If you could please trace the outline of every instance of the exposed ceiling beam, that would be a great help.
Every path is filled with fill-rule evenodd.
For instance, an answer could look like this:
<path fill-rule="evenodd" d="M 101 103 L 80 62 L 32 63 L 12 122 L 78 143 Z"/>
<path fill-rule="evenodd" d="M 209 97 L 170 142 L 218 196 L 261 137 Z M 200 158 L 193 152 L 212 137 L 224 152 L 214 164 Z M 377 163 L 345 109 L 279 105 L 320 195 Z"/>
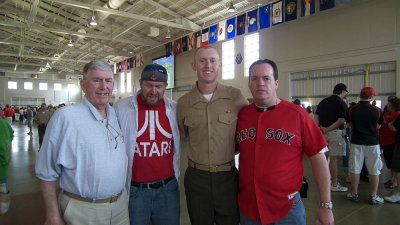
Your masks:
<path fill-rule="evenodd" d="M 10 64 L 14 65 L 16 64 L 20 65 L 35 66 L 45 67 L 46 66 L 42 63 L 43 64 L 37 63 L 27 63 L 16 61 L 0 61 L 0 64 Z"/>
<path fill-rule="evenodd" d="M 52 32 L 56 33 L 73 35 L 86 37 L 96 39 L 118 42 L 129 44 L 140 45 L 146 45 L 150 46 L 153 45 L 162 44 L 155 41 L 148 39 L 143 38 L 143 41 L 128 40 L 120 39 L 115 39 L 111 37 L 107 37 L 107 35 L 103 35 L 87 34 L 82 33 L 73 31 L 59 29 L 42 27 L 43 26 L 37 26 L 33 25 L 29 27 L 28 28 L 26 24 L 10 21 L 0 21 L 0 26 L 8 26 L 21 28 L 25 28 L 34 30 Z"/>
<path fill-rule="evenodd" d="M 102 12 L 108 13 L 113 15 L 127 18 L 132 19 L 139 20 L 151 23 L 158 24 L 171 27 L 187 30 L 195 31 L 201 29 L 201 27 L 196 24 L 182 23 L 176 23 L 165 20 L 155 18 L 136 14 L 126 12 L 118 10 L 110 9 L 99 6 L 94 5 L 80 2 L 71 0 L 52 0 L 52 2 L 54 2 L 58 3 L 75 7 L 83 8 L 88 10 L 92 10 Z"/>
<path fill-rule="evenodd" d="M 37 12 L 38 5 L 40 1 L 38 0 L 33 0 L 33 2 L 31 6 L 30 14 L 27 20 L 27 25 L 30 26 L 34 22 Z"/>
<path fill-rule="evenodd" d="M 197 28 L 196 30 L 200 29 L 202 28 L 195 23 L 187 18 L 186 18 L 174 11 L 173 11 L 166 7 L 152 0 L 141 0 L 143 1 L 158 8 L 162 11 L 168 14 L 176 17 L 181 20 L 182 24 L 186 24 L 191 27 L 196 28 Z"/>
<path fill-rule="evenodd" d="M 75 59 L 61 58 L 48 57 L 32 55 L 25 55 L 19 56 L 18 54 L 8 53 L 4 53 L 0 52 L 0 56 L 12 56 L 17 57 L 30 58 L 46 60 L 55 61 L 62 61 L 75 62 L 79 61 L 80 62 L 87 63 L 90 61 L 86 60 L 79 60 Z"/>
<path fill-rule="evenodd" d="M 0 39 L 0 44 L 17 45 L 22 45 L 36 47 L 49 49 L 56 50 L 66 50 L 72 53 L 88 53 L 88 51 L 86 50 L 81 50 L 74 48 L 69 47 L 61 48 L 48 45 L 39 44 L 28 42 L 21 42 L 13 41 L 2 39 Z M 122 51 L 111 51 L 113 52 L 108 51 L 105 53 L 112 55 L 124 57 L 130 57 L 131 55 L 127 52 L 125 52 L 121 50 Z"/>

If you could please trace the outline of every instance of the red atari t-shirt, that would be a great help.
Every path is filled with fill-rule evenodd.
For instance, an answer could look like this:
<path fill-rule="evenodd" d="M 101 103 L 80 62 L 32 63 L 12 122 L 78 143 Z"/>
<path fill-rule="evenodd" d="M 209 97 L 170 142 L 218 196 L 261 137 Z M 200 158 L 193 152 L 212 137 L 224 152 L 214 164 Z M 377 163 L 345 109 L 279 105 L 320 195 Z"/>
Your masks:
<path fill-rule="evenodd" d="M 157 106 L 150 107 L 146 105 L 141 95 L 138 95 L 138 126 L 136 144 L 134 150 L 134 159 L 132 169 L 133 171 L 132 176 L 132 180 L 136 182 L 148 182 L 165 179 L 174 175 L 173 160 L 174 149 L 172 132 L 170 124 L 166 114 L 165 102 L 162 99 Z"/>

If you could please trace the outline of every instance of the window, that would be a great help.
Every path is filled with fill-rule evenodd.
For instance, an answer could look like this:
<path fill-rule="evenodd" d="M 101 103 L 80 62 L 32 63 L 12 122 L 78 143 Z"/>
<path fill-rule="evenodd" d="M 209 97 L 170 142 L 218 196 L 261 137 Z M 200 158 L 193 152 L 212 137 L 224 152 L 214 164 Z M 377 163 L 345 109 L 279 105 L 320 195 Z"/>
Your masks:
<path fill-rule="evenodd" d="M 131 93 L 132 91 L 132 82 L 131 78 L 132 80 L 132 75 L 131 73 L 127 73 L 127 78 L 126 76 L 127 80 L 127 85 L 126 89 L 128 93 Z"/>
<path fill-rule="evenodd" d="M 15 81 L 8 81 L 8 89 L 17 89 L 17 82 Z"/>
<path fill-rule="evenodd" d="M 123 71 L 120 75 L 120 86 L 121 84 L 120 89 L 121 89 L 120 93 L 125 93 L 126 89 L 125 88 L 125 74 Z"/>
<path fill-rule="evenodd" d="M 75 92 L 76 88 L 75 84 L 68 84 L 68 91 Z"/>
<path fill-rule="evenodd" d="M 48 84 L 46 83 L 39 83 L 39 90 L 48 90 Z"/>
<path fill-rule="evenodd" d="M 259 34 L 257 33 L 253 33 L 255 34 L 248 35 L 245 37 L 244 50 L 244 66 L 245 70 L 244 72 L 245 76 L 248 76 L 249 74 L 249 68 L 253 62 L 257 61 L 259 58 Z"/>
<path fill-rule="evenodd" d="M 62 89 L 62 84 L 58 83 L 54 83 L 54 91 L 61 91 Z"/>
<path fill-rule="evenodd" d="M 32 90 L 33 88 L 33 83 L 31 82 L 24 82 L 24 89 L 27 90 Z"/>
<path fill-rule="evenodd" d="M 235 51 L 234 40 L 230 40 L 223 43 L 222 44 L 222 79 L 225 80 L 230 79 L 234 79 L 235 75 Z"/>

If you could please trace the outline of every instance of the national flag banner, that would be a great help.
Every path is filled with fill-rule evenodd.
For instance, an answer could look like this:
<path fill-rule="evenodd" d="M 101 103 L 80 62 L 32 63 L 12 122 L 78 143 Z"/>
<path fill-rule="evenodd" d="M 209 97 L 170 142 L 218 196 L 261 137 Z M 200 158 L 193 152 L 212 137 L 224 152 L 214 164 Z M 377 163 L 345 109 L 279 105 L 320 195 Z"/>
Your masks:
<path fill-rule="evenodd" d="M 202 36 L 201 38 L 202 42 L 202 46 L 205 46 L 209 44 L 209 28 L 206 28 L 202 30 Z"/>
<path fill-rule="evenodd" d="M 218 34 L 217 36 L 218 28 L 218 24 L 216 24 L 210 27 L 209 39 L 209 43 L 211 44 L 217 42 Z"/>
<path fill-rule="evenodd" d="M 113 66 L 113 73 L 116 74 L 117 72 L 117 66 L 116 62 Z"/>
<path fill-rule="evenodd" d="M 258 24 L 257 20 L 258 18 L 257 13 L 258 15 L 258 11 L 256 8 L 255 10 L 248 12 L 247 15 L 248 33 L 253 32 L 258 30 Z"/>
<path fill-rule="evenodd" d="M 174 55 L 177 55 L 182 53 L 182 39 L 180 38 L 175 40 L 174 39 L 174 44 L 173 49 L 174 49 L 173 51 Z"/>
<path fill-rule="evenodd" d="M 203 32 L 199 31 L 195 33 L 195 48 L 198 48 L 202 46 L 202 33 Z"/>
<path fill-rule="evenodd" d="M 136 67 L 139 67 L 144 65 L 143 57 L 142 54 L 138 54 L 140 55 L 136 55 Z"/>
<path fill-rule="evenodd" d="M 128 70 L 132 69 L 131 68 L 131 65 L 130 64 L 131 58 L 129 58 L 125 60 L 126 68 Z"/>
<path fill-rule="evenodd" d="M 246 13 L 243 14 L 238 16 L 237 17 L 237 29 L 236 27 L 237 31 L 235 32 L 237 32 L 237 36 L 241 35 L 245 33 L 246 17 Z"/>
<path fill-rule="evenodd" d="M 291 21 L 297 19 L 297 0 L 285 0 L 285 21 Z"/>
<path fill-rule="evenodd" d="M 134 67 L 134 62 L 133 58 L 134 57 L 130 58 L 130 68 L 133 69 Z"/>
<path fill-rule="evenodd" d="M 227 20 L 227 27 L 226 25 L 227 33 L 227 38 L 230 39 L 235 37 L 235 33 L 236 21 L 236 17 L 232 18 Z"/>
<path fill-rule="evenodd" d="M 302 17 L 307 16 L 308 16 L 315 13 L 315 0 L 301 0 L 301 15 Z"/>
<path fill-rule="evenodd" d="M 170 43 L 165 44 L 166 56 L 167 57 L 171 56 L 172 54 L 172 42 L 168 42 Z"/>
<path fill-rule="evenodd" d="M 193 32 L 194 33 L 190 33 L 188 36 L 188 49 L 189 51 L 194 48 L 195 48 L 195 39 L 196 41 L 195 37 L 195 33 Z"/>
<path fill-rule="evenodd" d="M 121 71 L 125 71 L 125 60 L 124 60 L 122 61 L 121 62 Z"/>
<path fill-rule="evenodd" d="M 184 52 L 188 51 L 188 36 L 184 36 L 183 38 L 182 36 L 182 51 Z"/>
<path fill-rule="evenodd" d="M 135 68 L 136 66 L 136 56 L 133 56 L 132 59 L 132 63 L 133 67 L 131 68 Z"/>
<path fill-rule="evenodd" d="M 280 1 L 272 4 L 272 25 L 276 25 L 282 23 L 283 21 L 283 3 L 284 2 Z"/>
<path fill-rule="evenodd" d="M 225 20 L 220 22 L 219 21 L 218 28 L 218 36 L 217 40 L 220 41 L 221 41 L 225 40 L 226 34 L 226 22 Z"/>
<path fill-rule="evenodd" d="M 271 5 L 269 4 L 264 6 L 263 6 L 259 8 L 259 19 L 260 29 L 269 28 L 271 23 L 270 19 L 271 17 L 271 12 L 270 7 Z"/>
<path fill-rule="evenodd" d="M 320 11 L 323 11 L 329 9 L 334 8 L 335 4 L 335 0 L 319 0 L 320 6 Z"/>
<path fill-rule="evenodd" d="M 121 62 L 118 62 L 117 65 L 117 72 L 121 72 Z"/>

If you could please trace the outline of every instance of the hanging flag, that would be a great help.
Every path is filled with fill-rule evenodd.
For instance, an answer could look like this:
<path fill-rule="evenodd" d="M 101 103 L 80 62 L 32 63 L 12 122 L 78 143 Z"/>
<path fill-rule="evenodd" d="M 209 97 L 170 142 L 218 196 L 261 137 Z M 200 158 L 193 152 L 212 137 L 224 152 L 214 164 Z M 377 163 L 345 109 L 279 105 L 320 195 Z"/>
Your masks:
<path fill-rule="evenodd" d="M 125 60 L 124 60 L 122 61 L 121 62 L 121 71 L 125 71 Z"/>
<path fill-rule="evenodd" d="M 241 35 L 245 33 L 246 16 L 246 12 L 245 14 L 239 15 L 237 18 L 237 29 L 236 27 L 237 31 L 235 32 L 237 32 L 237 36 Z"/>
<path fill-rule="evenodd" d="M 226 32 L 226 22 L 225 20 L 220 22 L 219 21 L 218 28 L 218 35 L 217 39 L 218 41 L 222 41 L 225 40 Z"/>
<path fill-rule="evenodd" d="M 137 67 L 136 66 L 136 56 L 133 56 L 132 59 L 133 68 Z"/>
<path fill-rule="evenodd" d="M 314 14 L 315 12 L 315 0 L 301 0 L 301 15 L 302 17 L 307 16 L 311 15 L 309 14 Z"/>
<path fill-rule="evenodd" d="M 182 36 L 182 51 L 184 52 L 188 51 L 188 36 L 184 36 L 183 38 Z"/>
<path fill-rule="evenodd" d="M 166 57 L 167 57 L 171 56 L 172 52 L 172 42 L 168 42 L 170 43 L 165 44 L 166 53 Z"/>
<path fill-rule="evenodd" d="M 258 10 L 256 8 L 255 10 L 248 12 L 247 15 L 248 32 L 253 32 L 258 30 L 258 25 L 257 18 L 258 18 L 257 14 Z"/>
<path fill-rule="evenodd" d="M 128 70 L 130 70 L 131 69 L 130 64 L 130 62 L 131 58 L 129 58 L 125 60 L 126 68 Z"/>
<path fill-rule="evenodd" d="M 283 21 L 283 14 L 282 5 L 283 5 L 282 1 L 280 1 L 272 4 L 272 25 L 276 25 L 282 23 Z"/>
<path fill-rule="evenodd" d="M 201 36 L 202 42 L 202 46 L 205 46 L 209 44 L 209 28 L 205 28 L 207 29 L 203 29 L 202 32 L 202 38 Z"/>
<path fill-rule="evenodd" d="M 190 50 L 194 48 L 195 48 L 195 33 L 190 33 L 188 36 L 188 50 Z"/>
<path fill-rule="evenodd" d="M 323 11 L 329 9 L 334 8 L 335 4 L 335 0 L 319 0 L 320 6 L 320 11 Z"/>
<path fill-rule="evenodd" d="M 115 75 L 117 72 L 117 65 L 116 62 L 113 66 L 113 71 Z"/>
<path fill-rule="evenodd" d="M 227 38 L 230 39 L 235 37 L 235 33 L 236 21 L 236 17 L 232 18 L 227 20 Z"/>
<path fill-rule="evenodd" d="M 202 46 L 202 33 L 203 32 L 199 31 L 195 33 L 195 39 L 196 37 L 195 44 L 195 48 L 198 48 Z"/>
<path fill-rule="evenodd" d="M 259 17 L 260 29 L 269 28 L 270 26 L 270 14 L 271 16 L 270 9 L 270 5 L 266 5 L 259 8 Z"/>
<path fill-rule="evenodd" d="M 130 58 L 130 68 L 133 69 L 134 67 L 134 62 L 133 58 L 134 57 Z"/>
<path fill-rule="evenodd" d="M 297 0 L 285 0 L 285 21 L 291 21 L 297 19 Z"/>
<path fill-rule="evenodd" d="M 182 39 L 180 38 L 175 40 L 174 39 L 173 54 L 176 55 L 181 54 L 182 52 Z"/>
<path fill-rule="evenodd" d="M 144 65 L 143 57 L 142 54 L 138 54 L 140 55 L 136 55 L 136 67 L 140 67 L 140 66 Z"/>
<path fill-rule="evenodd" d="M 118 62 L 117 65 L 117 72 L 121 72 L 121 62 Z"/>
<path fill-rule="evenodd" d="M 218 24 L 216 24 L 212 26 L 211 25 L 210 30 L 209 43 L 211 44 L 217 42 L 218 35 L 217 37 Z"/>

